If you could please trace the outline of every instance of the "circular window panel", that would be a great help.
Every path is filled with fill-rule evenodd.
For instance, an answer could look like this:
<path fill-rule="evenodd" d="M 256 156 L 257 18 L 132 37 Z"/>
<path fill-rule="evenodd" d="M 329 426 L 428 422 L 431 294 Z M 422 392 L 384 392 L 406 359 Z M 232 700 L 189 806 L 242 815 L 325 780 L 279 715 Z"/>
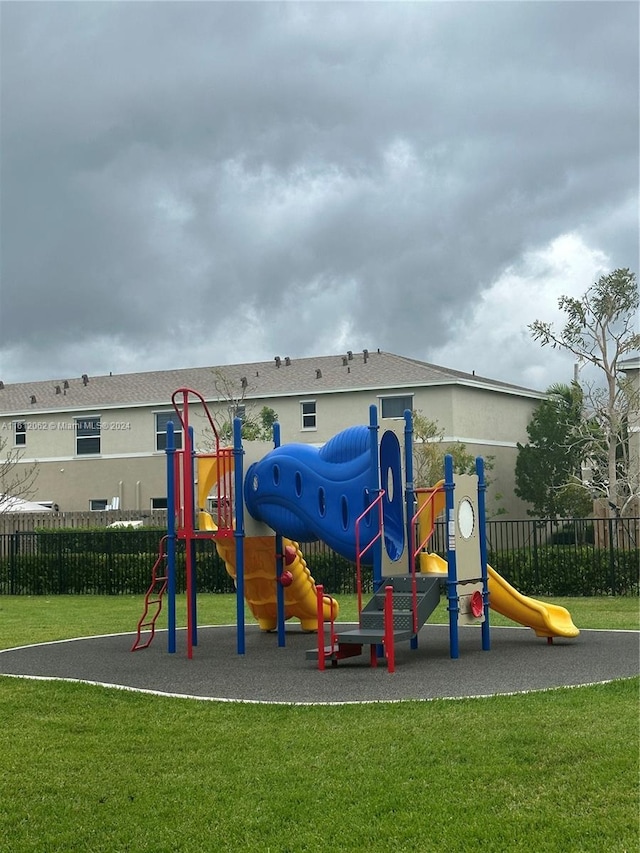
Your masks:
<path fill-rule="evenodd" d="M 457 516 L 458 528 L 460 535 L 465 539 L 469 539 L 473 534 L 475 526 L 475 515 L 474 508 L 469 498 L 465 498 L 459 503 Z"/>

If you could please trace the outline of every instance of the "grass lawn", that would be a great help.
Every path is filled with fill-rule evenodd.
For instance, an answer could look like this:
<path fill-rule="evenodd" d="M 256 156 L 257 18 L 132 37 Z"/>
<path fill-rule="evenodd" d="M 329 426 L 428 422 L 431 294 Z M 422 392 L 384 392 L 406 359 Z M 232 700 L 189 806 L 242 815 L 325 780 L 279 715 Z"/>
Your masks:
<path fill-rule="evenodd" d="M 253 706 L 149 696 L 85 685 L 0 678 L 0 850 L 4 853 L 73 853 L 171 853 L 347 851 L 482 851 L 491 852 L 636 853 L 640 837 L 638 815 L 639 712 L 637 678 L 599 686 L 484 699 L 334 707 Z M 140 598 L 98 597 L 0 598 L 0 648 L 73 636 L 133 630 L 141 611 Z M 638 629 L 638 599 L 562 599 L 579 627 Z M 199 620 L 203 625 L 235 621 L 234 596 L 201 596 Z M 355 618 L 355 601 L 341 598 L 342 619 Z M 434 621 L 447 619 L 443 609 Z"/>

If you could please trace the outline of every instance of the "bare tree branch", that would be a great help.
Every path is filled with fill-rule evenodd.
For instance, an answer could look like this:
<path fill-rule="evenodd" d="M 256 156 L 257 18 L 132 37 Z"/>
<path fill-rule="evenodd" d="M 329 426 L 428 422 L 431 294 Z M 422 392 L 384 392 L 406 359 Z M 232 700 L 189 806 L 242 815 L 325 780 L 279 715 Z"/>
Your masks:
<path fill-rule="evenodd" d="M 20 498 L 26 500 L 33 496 L 35 483 L 38 475 L 38 463 L 29 464 L 21 463 L 25 453 L 20 449 L 7 449 L 8 440 L 0 437 L 0 514 L 7 511 L 10 506 L 12 498 Z"/>

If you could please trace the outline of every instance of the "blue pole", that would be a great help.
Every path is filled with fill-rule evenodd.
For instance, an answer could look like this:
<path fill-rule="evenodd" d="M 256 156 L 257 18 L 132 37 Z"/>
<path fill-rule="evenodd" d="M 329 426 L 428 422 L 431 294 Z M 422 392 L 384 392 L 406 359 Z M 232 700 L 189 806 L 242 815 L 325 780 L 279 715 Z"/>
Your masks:
<path fill-rule="evenodd" d="M 190 552 L 190 557 L 192 574 L 191 591 L 191 600 L 188 605 L 191 609 L 191 640 L 193 646 L 197 646 L 198 639 L 197 618 L 197 569 L 196 550 L 194 533 L 197 522 L 197 510 L 195 498 L 195 454 L 194 431 L 192 426 L 189 426 L 189 447 L 191 452 L 190 461 L 190 479 L 188 487 L 190 493 L 192 528 L 187 533 L 187 539 L 186 544 Z M 185 483 L 185 494 L 188 486 Z"/>
<path fill-rule="evenodd" d="M 285 620 L 285 594 L 284 589 L 280 581 L 280 577 L 285 568 L 285 564 L 283 559 L 284 549 L 284 544 L 282 535 L 277 533 L 275 537 L 276 563 L 276 592 L 277 614 L 277 624 L 278 646 L 285 647 L 286 643 Z M 281 441 L 280 424 L 276 421 L 273 425 L 273 440 L 274 448 L 280 447 Z"/>
<path fill-rule="evenodd" d="M 376 405 L 372 404 L 369 409 L 370 420 L 369 424 L 370 438 L 370 493 L 373 499 L 378 496 L 380 489 L 380 469 L 378 445 L 378 421 Z M 382 539 L 381 537 L 372 545 L 373 575 L 373 586 L 376 591 L 382 581 Z M 377 521 L 380 515 L 376 509 L 372 523 L 372 537 L 379 533 L 379 525 Z"/>
<path fill-rule="evenodd" d="M 450 658 L 455 659 L 459 658 L 458 630 L 458 617 L 459 609 L 457 591 L 457 565 L 456 558 L 455 513 L 453 463 L 453 457 L 448 453 L 445 457 L 445 481 L 444 485 L 446 502 L 447 534 L 447 556 L 448 568 L 447 591 L 449 619 L 450 649 Z"/>
<path fill-rule="evenodd" d="M 236 597 L 237 631 L 237 654 L 241 655 L 245 654 L 245 621 L 244 598 L 244 525 L 243 472 L 242 423 L 239 418 L 234 418 L 233 427 L 234 480 L 235 502 L 235 528 L 234 532 L 236 549 Z"/>
<path fill-rule="evenodd" d="M 414 554 L 416 544 L 411 535 L 411 520 L 414 514 L 415 498 L 413 476 L 413 429 L 412 414 L 410 410 L 405 410 L 404 415 L 405 424 L 404 433 L 405 475 L 406 537 L 408 544 L 408 575 L 414 575 L 416 568 Z M 418 648 L 418 639 L 417 635 L 411 638 L 410 647 L 414 650 Z"/>
<path fill-rule="evenodd" d="M 168 580 L 167 584 L 168 602 L 168 653 L 176 653 L 176 585 L 175 562 L 176 541 L 175 496 L 175 449 L 174 426 L 173 421 L 168 421 L 166 430 L 167 494 L 167 574 Z"/>
<path fill-rule="evenodd" d="M 374 498 L 380 494 L 381 487 L 380 476 L 380 463 L 378 439 L 378 413 L 376 405 L 372 404 L 369 409 L 370 453 L 370 494 Z M 379 510 L 376 509 L 372 524 L 372 537 L 381 534 L 371 548 L 373 565 L 372 570 L 373 590 L 377 591 L 382 585 L 382 539 L 383 533 Z M 376 648 L 376 656 L 381 659 L 384 655 L 384 647 L 381 643 Z"/>
<path fill-rule="evenodd" d="M 409 543 L 408 558 L 408 571 L 411 575 L 415 568 L 413 557 L 415 545 L 411 538 L 411 520 L 413 516 L 415 503 L 413 463 L 413 431 L 412 414 L 410 410 L 405 410 L 404 414 L 405 426 L 404 432 L 405 474 L 405 491 L 407 543 Z"/>
<path fill-rule="evenodd" d="M 476 471 L 478 479 L 478 517 L 481 567 L 483 591 L 483 598 L 484 620 L 482 624 L 482 649 L 486 651 L 490 650 L 489 594 L 488 587 L 487 552 L 486 521 L 486 483 L 484 471 L 484 460 L 479 455 L 476 459 Z"/>

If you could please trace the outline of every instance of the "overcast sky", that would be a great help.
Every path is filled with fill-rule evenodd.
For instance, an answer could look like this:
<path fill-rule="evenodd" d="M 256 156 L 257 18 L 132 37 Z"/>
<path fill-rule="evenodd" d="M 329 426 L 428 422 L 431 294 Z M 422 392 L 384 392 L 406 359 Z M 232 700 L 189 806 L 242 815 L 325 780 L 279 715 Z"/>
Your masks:
<path fill-rule="evenodd" d="M 572 360 L 532 342 L 526 325 L 537 319 L 563 321 L 556 304 L 560 294 L 581 295 L 602 273 L 626 266 L 638 273 L 639 5 L 634 2 L 317 2 L 1 2 L 1 228 L 0 379 L 10 382 L 149 370 L 381 349 L 541 390 L 572 377 Z"/>

